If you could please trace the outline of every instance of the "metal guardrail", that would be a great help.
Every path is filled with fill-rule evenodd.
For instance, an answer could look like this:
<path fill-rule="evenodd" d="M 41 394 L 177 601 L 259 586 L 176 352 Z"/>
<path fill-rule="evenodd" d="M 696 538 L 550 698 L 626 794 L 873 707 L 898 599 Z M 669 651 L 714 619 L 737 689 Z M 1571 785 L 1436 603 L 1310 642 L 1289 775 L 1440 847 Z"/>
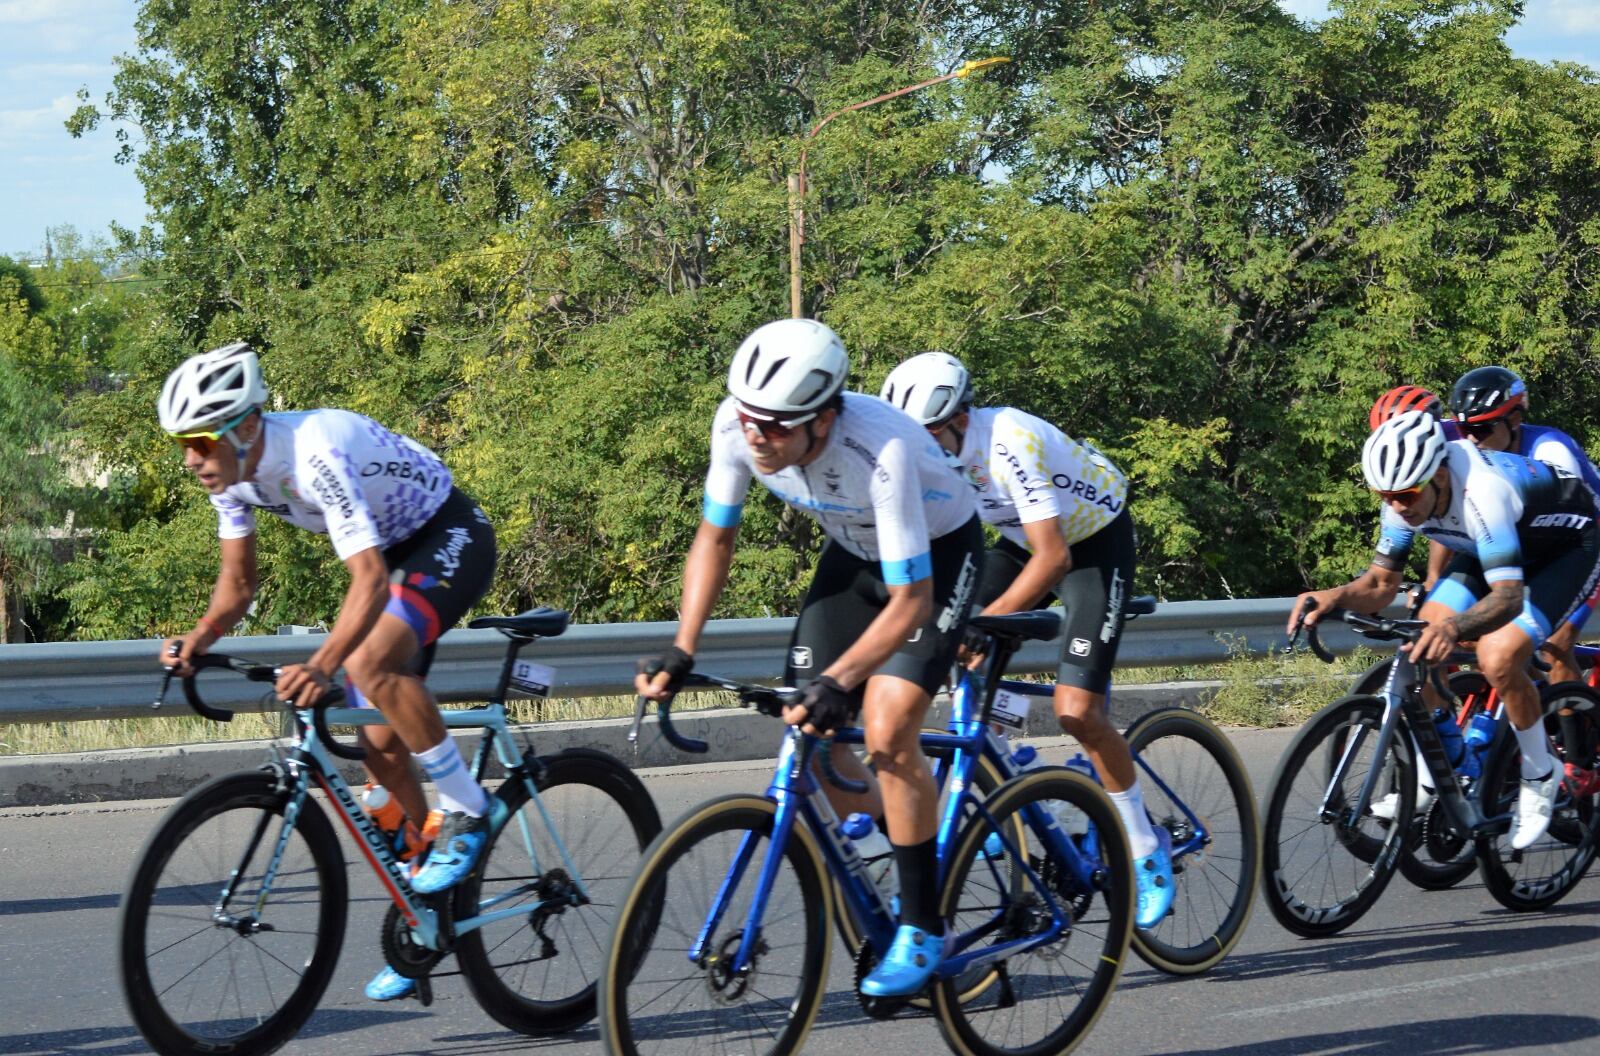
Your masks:
<path fill-rule="evenodd" d="M 159 682 L 156 640 L 0 645 L 0 722 L 24 723 L 152 716 L 151 701 Z M 1159 666 L 1215 662 L 1239 655 L 1258 655 L 1285 646 L 1283 630 L 1293 598 L 1164 602 L 1155 614 L 1136 618 L 1127 628 L 1119 652 L 1118 667 Z M 636 658 L 659 653 L 671 643 L 675 622 L 573 625 L 562 637 L 526 646 L 520 656 L 556 669 L 553 697 L 581 697 L 630 693 Z M 703 633 L 697 666 L 736 678 L 771 681 L 780 677 L 794 619 L 713 620 Z M 480 701 L 494 686 L 504 655 L 506 640 L 496 631 L 456 630 L 441 639 L 428 684 L 443 702 Z M 318 646 L 322 635 L 233 637 L 214 648 L 262 662 L 289 663 L 303 660 Z M 238 710 L 263 710 L 260 688 L 223 674 L 207 687 L 206 700 Z M 1059 644 L 1030 642 L 1011 664 L 1012 672 L 1054 671 Z M 1342 623 L 1327 628 L 1323 639 L 1334 651 L 1349 652 L 1358 640 Z M 177 693 L 160 714 L 190 715 Z"/>

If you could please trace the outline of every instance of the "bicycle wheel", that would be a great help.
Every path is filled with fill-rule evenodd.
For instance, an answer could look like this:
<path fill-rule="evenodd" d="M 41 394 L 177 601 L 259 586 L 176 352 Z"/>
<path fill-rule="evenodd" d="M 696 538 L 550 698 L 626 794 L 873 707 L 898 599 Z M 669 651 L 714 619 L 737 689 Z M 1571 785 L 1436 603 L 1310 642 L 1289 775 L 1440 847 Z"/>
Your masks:
<path fill-rule="evenodd" d="M 1577 885 L 1595 859 L 1595 796 L 1574 798 L 1565 782 L 1558 794 L 1549 830 L 1533 845 L 1519 852 L 1510 848 L 1510 831 L 1478 838 L 1476 844 L 1480 873 L 1490 894 L 1506 908 L 1516 911 L 1542 910 L 1556 903 Z M 1482 811 L 1488 818 L 1508 814 L 1515 809 L 1520 782 L 1520 754 L 1515 736 L 1504 736 L 1485 763 L 1481 796 Z M 1565 706 L 1577 710 L 1581 735 L 1592 745 L 1594 740 L 1593 723 L 1600 704 L 1600 696 L 1583 684 L 1568 682 L 1546 688 L 1543 698 L 1548 714 Z M 1557 742 L 1555 766 L 1563 766 L 1565 746 Z M 1546 728 L 1556 733 L 1558 724 L 1553 714 L 1546 721 Z"/>
<path fill-rule="evenodd" d="M 1373 768 L 1380 770 L 1372 801 L 1397 793 L 1395 818 L 1410 819 L 1416 794 L 1404 725 L 1397 727 L 1385 760 L 1373 758 L 1386 703 L 1375 697 L 1345 697 L 1325 707 L 1308 721 L 1283 755 L 1269 789 L 1263 836 L 1263 890 L 1269 910 L 1286 929 L 1308 938 L 1335 934 L 1355 922 L 1372 906 L 1394 874 L 1408 825 L 1372 815 L 1370 808 L 1360 819 L 1343 817 Z M 1332 781 L 1348 748 L 1352 749 L 1339 782 Z"/>
<path fill-rule="evenodd" d="M 1035 876 L 1071 918 L 1067 930 L 1053 942 L 1015 952 L 995 963 L 988 987 L 972 995 L 967 976 L 939 979 L 934 988 L 935 1009 L 945 1041 L 961 1056 L 996 1056 L 1068 1052 L 1086 1036 L 1113 995 L 1132 933 L 1134 882 L 1126 835 L 1106 793 L 1088 777 L 1056 766 L 1031 771 L 1006 783 L 963 830 L 955 847 L 940 900 L 952 945 L 970 951 L 1013 942 L 1049 929 L 1053 915 Z M 1080 887 L 1066 863 L 1049 851 L 1028 816 L 1047 816 L 1054 831 L 1062 831 L 1056 818 L 1084 816 L 1098 841 L 1104 881 L 1098 889 Z M 1019 824 L 1026 825 L 1027 870 L 1019 867 L 1018 855 L 988 856 L 983 845 L 993 831 L 1011 832 Z"/>
<path fill-rule="evenodd" d="M 290 1040 L 315 1008 L 332 975 L 342 945 L 347 905 L 346 875 L 339 842 L 322 809 L 310 798 L 303 799 L 291 826 L 284 821 L 290 794 L 280 790 L 275 773 L 252 771 L 221 776 L 195 789 L 172 807 L 146 841 L 121 903 L 118 946 L 121 983 L 129 1015 L 153 1050 L 166 1056 L 209 1054 L 252 1056 L 271 1052 Z M 282 852 L 269 888 L 262 883 L 280 843 Z"/>
<path fill-rule="evenodd" d="M 1176 886 L 1173 912 L 1150 930 L 1135 930 L 1131 942 L 1136 953 L 1152 966 L 1175 975 L 1203 973 L 1226 956 L 1242 935 L 1250 915 L 1260 872 L 1260 828 L 1254 793 L 1247 772 L 1228 738 L 1212 723 L 1191 711 L 1176 708 L 1149 713 L 1128 729 L 1126 736 L 1130 747 L 1149 772 L 1140 767 L 1145 806 L 1156 828 L 1167 831 L 1176 850 L 1173 863 Z M 1184 854 L 1181 849 L 1196 837 L 1194 817 L 1210 837 L 1204 845 Z"/>
<path fill-rule="evenodd" d="M 479 868 L 458 888 L 454 910 L 459 925 L 474 916 L 527 906 L 526 911 L 497 920 L 459 936 L 456 957 L 475 1000 L 500 1024 L 527 1035 L 566 1032 L 594 1018 L 597 985 L 604 968 L 605 943 L 643 850 L 662 828 L 650 794 L 629 768 L 611 756 L 594 750 L 572 749 L 538 761 L 536 803 L 520 776 L 506 780 L 497 792 L 511 812 L 507 824 L 491 837 Z"/>
<path fill-rule="evenodd" d="M 821 855 L 808 829 L 797 823 L 787 840 L 769 890 L 760 891 L 760 874 L 770 852 L 776 804 L 760 796 L 736 795 L 712 800 L 695 809 L 651 843 L 633 879 L 614 928 L 599 1003 L 601 1036 L 608 1053 L 629 1055 L 693 1051 L 709 1046 L 748 1056 L 793 1053 L 802 1047 L 821 1002 L 827 977 L 830 949 L 831 893 Z M 766 897 L 751 965 L 743 972 L 732 971 L 754 897 Z M 747 853 L 736 883 L 729 882 L 742 848 Z M 707 927 L 719 896 L 725 899 L 723 912 Z"/>
<path fill-rule="evenodd" d="M 1440 800 L 1436 798 L 1428 809 L 1414 815 L 1411 833 L 1399 862 L 1399 872 L 1410 882 L 1423 890 L 1443 890 L 1452 887 L 1474 871 L 1478 862 L 1474 840 L 1455 831 L 1445 815 Z M 1456 713 L 1457 724 L 1464 730 L 1472 717 L 1484 710 L 1490 689 L 1487 679 L 1477 671 L 1456 671 L 1449 676 L 1448 686 L 1460 705 Z"/>

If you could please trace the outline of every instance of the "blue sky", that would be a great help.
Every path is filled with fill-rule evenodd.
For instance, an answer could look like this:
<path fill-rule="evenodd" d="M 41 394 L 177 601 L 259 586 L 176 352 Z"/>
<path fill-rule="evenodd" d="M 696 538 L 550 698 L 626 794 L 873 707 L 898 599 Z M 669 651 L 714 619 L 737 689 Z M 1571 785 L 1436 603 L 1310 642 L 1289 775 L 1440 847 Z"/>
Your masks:
<path fill-rule="evenodd" d="M 0 158 L 5 162 L 0 181 L 0 253 L 27 258 L 42 253 L 46 226 L 73 225 L 86 237 L 104 236 L 113 221 L 136 228 L 146 216 L 142 192 L 131 166 L 115 164 L 117 144 L 109 127 L 74 141 L 62 126 L 76 105 L 75 92 L 86 86 L 94 102 L 102 101 L 112 81 L 114 57 L 134 50 L 137 0 L 0 0 Z M 1600 0 L 1527 0 L 1524 22 L 1511 32 L 1511 45 L 1518 54 L 1543 61 L 1568 60 L 1600 69 Z M 1312 20 L 1327 14 L 1324 0 L 1279 0 L 1285 10 Z"/>

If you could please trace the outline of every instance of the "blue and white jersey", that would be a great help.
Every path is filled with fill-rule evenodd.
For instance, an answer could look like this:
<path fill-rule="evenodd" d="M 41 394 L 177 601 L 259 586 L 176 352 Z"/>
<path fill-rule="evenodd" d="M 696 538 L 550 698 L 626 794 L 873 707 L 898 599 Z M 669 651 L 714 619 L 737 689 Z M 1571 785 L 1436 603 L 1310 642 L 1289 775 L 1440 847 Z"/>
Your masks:
<path fill-rule="evenodd" d="M 329 535 L 341 561 L 372 547 L 387 548 L 410 537 L 432 517 L 452 492 L 452 476 L 437 455 L 416 441 L 390 431 L 366 416 L 336 408 L 263 415 L 263 451 L 252 479 L 209 497 L 219 516 L 219 538 L 247 538 L 256 532 L 254 511 L 259 508 L 309 531 Z"/>
<path fill-rule="evenodd" d="M 1581 477 L 1592 492 L 1600 497 L 1600 472 L 1575 440 L 1563 431 L 1550 426 L 1524 424 L 1521 429 L 1518 454 L 1549 464 L 1564 475 Z"/>
<path fill-rule="evenodd" d="M 705 484 L 704 519 L 718 528 L 738 525 L 751 478 L 759 479 L 775 496 L 814 519 L 827 537 L 858 558 L 880 561 L 886 584 L 908 584 L 931 576 L 930 541 L 961 527 L 977 514 L 971 490 L 927 431 L 902 411 L 874 397 L 847 391 L 842 412 L 835 420 L 816 460 L 766 475 L 755 467 L 732 396 L 722 402 L 713 422 L 710 466 Z"/>
<path fill-rule="evenodd" d="M 1525 579 L 1524 566 L 1541 566 L 1548 558 L 1582 543 L 1597 517 L 1596 497 L 1579 478 L 1561 475 L 1545 463 L 1509 453 L 1480 451 L 1467 440 L 1447 443 L 1445 464 L 1452 480 L 1449 507 L 1414 529 L 1388 506 L 1383 511 L 1376 561 L 1382 567 L 1401 568 L 1419 532 L 1455 551 L 1477 557 L 1487 582 Z"/>

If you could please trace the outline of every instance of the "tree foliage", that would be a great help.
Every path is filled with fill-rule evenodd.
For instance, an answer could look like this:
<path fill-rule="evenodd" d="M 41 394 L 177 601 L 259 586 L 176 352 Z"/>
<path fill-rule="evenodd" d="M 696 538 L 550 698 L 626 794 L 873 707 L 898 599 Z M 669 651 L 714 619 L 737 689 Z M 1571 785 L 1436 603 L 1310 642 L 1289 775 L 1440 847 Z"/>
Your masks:
<path fill-rule="evenodd" d="M 1375 512 L 1355 469 L 1369 401 L 1401 380 L 1443 388 L 1468 367 L 1501 361 L 1530 379 L 1537 413 L 1591 444 L 1600 215 L 1600 88 L 1590 70 L 1515 59 L 1503 41 L 1520 8 L 1509 0 L 1349 0 L 1314 27 L 1261 3 L 744 3 L 737 0 L 187 0 L 147 0 L 109 100 L 73 116 L 75 131 L 110 118 L 138 128 L 126 149 L 146 188 L 153 224 L 121 236 L 147 291 L 111 328 L 118 385 L 78 387 L 69 405 L 79 441 L 126 486 L 121 518 L 74 568 L 65 632 L 113 636 L 181 625 L 201 602 L 212 566 L 203 501 L 155 430 L 151 406 L 163 375 L 187 353 L 235 337 L 257 342 L 281 406 L 339 405 L 365 412 L 436 447 L 495 519 L 504 555 L 493 607 L 553 602 L 594 621 L 671 617 L 681 559 L 696 524 L 710 420 L 730 353 L 753 326 L 787 311 L 786 183 L 806 146 L 806 307 L 842 333 L 867 392 L 904 356 L 939 347 L 970 364 L 983 402 L 1018 404 L 1096 442 L 1133 474 L 1143 587 L 1178 597 L 1283 593 L 1350 574 L 1368 559 Z M 804 521 L 753 503 L 723 615 L 792 611 L 818 540 Z M 266 613 L 301 622 L 333 616 L 341 592 L 331 553 L 274 532 L 263 547 Z M 1012 63 L 839 118 L 813 140 L 804 133 L 831 111 L 992 53 Z"/>

